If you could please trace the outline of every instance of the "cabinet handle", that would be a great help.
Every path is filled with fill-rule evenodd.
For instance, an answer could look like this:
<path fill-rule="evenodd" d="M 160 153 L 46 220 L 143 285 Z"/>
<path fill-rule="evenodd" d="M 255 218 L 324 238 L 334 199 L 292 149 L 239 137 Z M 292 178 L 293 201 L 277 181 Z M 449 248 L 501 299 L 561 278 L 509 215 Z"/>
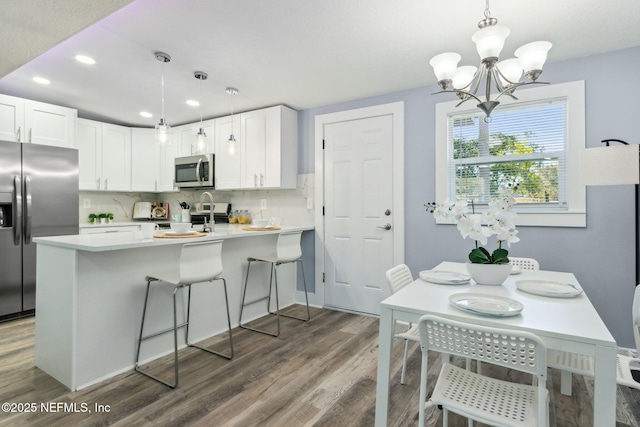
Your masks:
<path fill-rule="evenodd" d="M 108 178 L 104 178 L 106 179 L 104 181 L 105 185 L 104 189 L 107 190 L 108 190 Z"/>
<path fill-rule="evenodd" d="M 254 188 L 257 187 L 257 174 L 254 174 Z"/>
<path fill-rule="evenodd" d="M 29 131 L 29 137 L 28 142 L 31 143 L 32 143 L 32 128 L 30 128 Z"/>
<path fill-rule="evenodd" d="M 260 187 L 263 187 L 264 185 L 264 178 L 263 174 L 260 174 Z"/>
<path fill-rule="evenodd" d="M 21 142 L 21 127 L 18 127 L 16 135 L 17 137 L 17 142 Z"/>
<path fill-rule="evenodd" d="M 155 187 L 155 191 L 158 191 L 158 182 L 159 181 L 155 180 L 154 187 Z"/>
<path fill-rule="evenodd" d="M 96 187 L 99 191 L 101 188 L 101 178 L 97 178 L 96 183 L 97 186 Z"/>

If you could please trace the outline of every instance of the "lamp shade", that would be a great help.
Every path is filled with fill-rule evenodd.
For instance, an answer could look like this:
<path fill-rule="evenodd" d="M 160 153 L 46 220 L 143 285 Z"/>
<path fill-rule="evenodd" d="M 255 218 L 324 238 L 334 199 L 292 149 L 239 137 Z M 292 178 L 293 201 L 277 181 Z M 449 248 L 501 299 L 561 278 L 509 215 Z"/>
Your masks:
<path fill-rule="evenodd" d="M 474 66 L 463 66 L 457 68 L 453 76 L 452 82 L 452 86 L 456 89 L 463 89 L 467 87 L 472 81 L 475 74 L 478 68 Z"/>
<path fill-rule="evenodd" d="M 499 71 L 499 79 L 503 86 L 507 86 L 511 84 L 519 82 L 523 72 L 522 66 L 520 65 L 520 61 L 516 58 L 499 61 L 496 65 Z"/>
<path fill-rule="evenodd" d="M 515 55 L 519 58 L 522 67 L 525 73 L 535 70 L 541 70 L 547 58 L 547 54 L 552 46 L 551 42 L 543 41 L 536 41 L 523 45 L 515 51 Z"/>
<path fill-rule="evenodd" d="M 582 181 L 584 185 L 613 185 L 636 184 L 640 184 L 640 154 L 639 145 L 636 144 L 632 145 L 626 145 L 591 148 L 583 150 L 580 157 Z"/>
<path fill-rule="evenodd" d="M 448 80 L 452 80 L 457 68 L 457 65 L 461 58 L 459 54 L 452 52 L 447 52 L 435 56 L 430 60 L 429 64 L 434 68 L 434 72 L 438 80 L 439 81 Z"/>
<path fill-rule="evenodd" d="M 162 146 L 166 146 L 171 145 L 170 132 L 170 127 L 162 117 L 160 121 L 155 128 L 155 140 L 156 144 Z"/>
<path fill-rule="evenodd" d="M 488 58 L 498 58 L 503 48 L 505 40 L 510 33 L 509 28 L 501 25 L 496 25 L 483 28 L 474 33 L 471 40 L 476 44 L 476 48 L 481 60 Z"/>

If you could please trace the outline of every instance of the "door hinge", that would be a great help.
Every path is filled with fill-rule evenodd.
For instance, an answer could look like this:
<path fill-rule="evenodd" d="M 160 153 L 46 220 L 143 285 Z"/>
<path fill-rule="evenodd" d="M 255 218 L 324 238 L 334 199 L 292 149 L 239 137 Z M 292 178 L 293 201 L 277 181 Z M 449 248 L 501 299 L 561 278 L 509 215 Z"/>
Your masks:
<path fill-rule="evenodd" d="M 325 141 L 323 138 L 322 144 L 322 148 L 324 151 L 325 147 Z"/>
<path fill-rule="evenodd" d="M 322 276 L 322 281 L 324 284 L 325 280 L 325 274 L 323 271 Z"/>
<path fill-rule="evenodd" d="M 322 210 L 322 216 L 326 215 L 325 214 L 325 208 L 323 205 Z"/>

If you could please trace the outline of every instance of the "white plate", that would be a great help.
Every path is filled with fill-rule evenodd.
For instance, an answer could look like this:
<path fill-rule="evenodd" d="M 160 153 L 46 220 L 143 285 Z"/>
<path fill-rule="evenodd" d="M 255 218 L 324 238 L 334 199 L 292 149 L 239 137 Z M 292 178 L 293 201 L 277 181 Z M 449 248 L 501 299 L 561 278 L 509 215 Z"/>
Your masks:
<path fill-rule="evenodd" d="M 571 298 L 580 295 L 583 291 L 579 286 L 565 283 L 541 280 L 520 280 L 516 282 L 516 287 L 521 291 L 537 295 L 550 297 L 563 298 Z"/>
<path fill-rule="evenodd" d="M 272 228 L 272 226 L 271 225 L 263 226 L 258 226 L 252 225 L 248 227 L 254 229 L 259 229 Z"/>
<path fill-rule="evenodd" d="M 512 265 L 512 269 L 510 273 L 512 275 L 516 274 L 520 274 L 522 272 L 522 268 L 519 266 L 514 265 L 513 267 Z"/>
<path fill-rule="evenodd" d="M 520 302 L 509 298 L 487 294 L 475 293 L 460 293 L 449 296 L 449 300 L 452 305 L 457 308 L 471 313 L 499 317 L 503 317 L 514 316 L 522 312 L 524 306 Z"/>
<path fill-rule="evenodd" d="M 436 270 L 426 270 L 420 272 L 419 275 L 421 279 L 432 283 L 450 285 L 467 284 L 470 280 L 470 276 L 466 274 L 448 271 Z"/>

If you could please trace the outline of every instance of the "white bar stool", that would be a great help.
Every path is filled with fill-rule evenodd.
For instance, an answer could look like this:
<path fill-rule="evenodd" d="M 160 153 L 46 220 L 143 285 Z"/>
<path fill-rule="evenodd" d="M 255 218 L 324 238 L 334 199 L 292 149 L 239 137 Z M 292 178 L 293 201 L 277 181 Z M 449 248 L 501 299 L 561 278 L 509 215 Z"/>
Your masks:
<path fill-rule="evenodd" d="M 302 231 L 296 232 L 287 232 L 279 234 L 275 248 L 268 253 L 253 257 L 247 257 L 248 264 L 243 293 L 239 322 L 240 327 L 246 329 L 276 337 L 280 335 L 280 316 L 291 318 L 303 321 L 310 321 L 310 315 L 306 282 L 304 271 L 303 261 L 300 258 L 302 254 L 300 244 Z M 307 317 L 303 318 L 280 313 L 278 293 L 277 267 L 283 264 L 294 262 L 300 264 L 302 273 L 306 303 Z M 277 315 L 277 328 L 275 333 L 269 331 L 253 328 L 242 324 L 242 316 L 244 307 L 266 299 L 268 311 L 270 309 L 271 293 L 275 276 L 275 291 L 276 311 L 268 313 Z M 268 295 L 251 301 L 245 302 L 249 273 L 252 262 L 266 262 L 271 263 L 271 271 Z"/>
<path fill-rule="evenodd" d="M 230 360 L 234 355 L 226 281 L 220 276 L 223 270 L 221 258 L 222 240 L 197 243 L 191 243 L 183 245 L 179 259 L 178 268 L 169 273 L 164 273 L 146 277 L 147 285 L 142 318 L 136 356 L 135 370 L 172 388 L 178 387 L 178 328 L 185 327 L 185 339 L 187 346 L 194 347 Z M 189 326 L 191 306 L 191 285 L 203 282 L 211 283 L 216 280 L 222 280 L 224 289 L 229 339 L 230 353 L 226 354 L 196 345 L 189 342 Z M 170 383 L 140 369 L 139 360 L 142 341 L 173 331 L 174 337 L 174 384 Z M 145 335 L 143 333 L 151 282 L 165 282 L 175 285 L 173 292 L 173 327 Z M 178 326 L 177 319 L 177 291 L 186 287 L 188 291 L 188 296 L 186 321 Z"/>

